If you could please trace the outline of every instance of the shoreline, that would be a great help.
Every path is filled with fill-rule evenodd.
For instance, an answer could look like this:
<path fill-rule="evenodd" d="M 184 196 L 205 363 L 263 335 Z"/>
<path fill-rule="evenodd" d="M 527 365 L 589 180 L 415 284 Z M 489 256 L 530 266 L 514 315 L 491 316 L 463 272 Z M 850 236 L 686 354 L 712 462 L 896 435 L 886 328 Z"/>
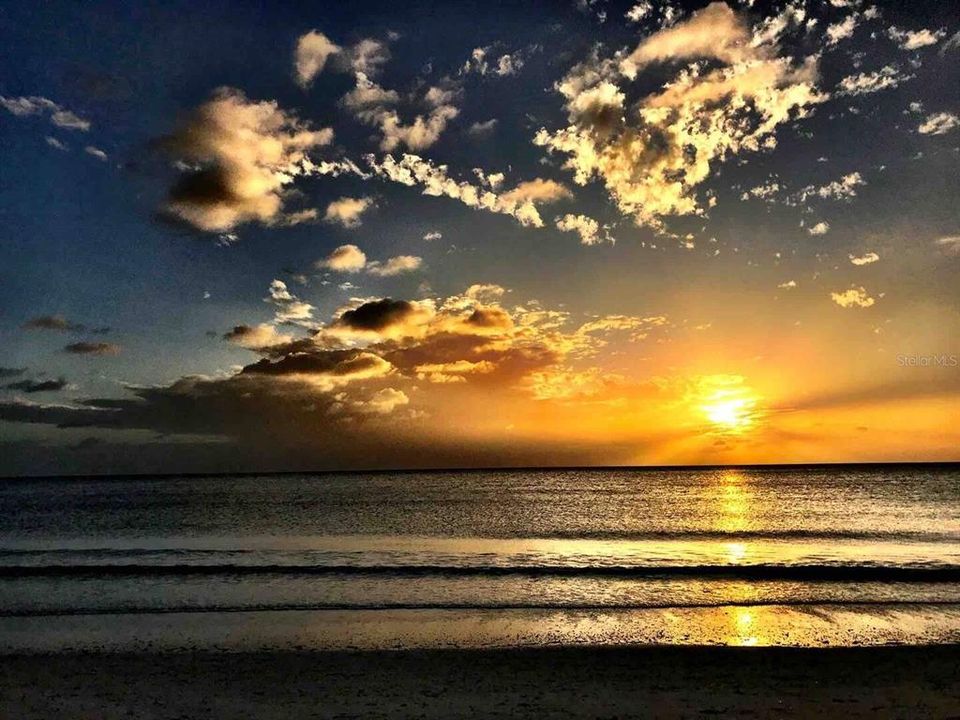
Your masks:
<path fill-rule="evenodd" d="M 351 717 L 489 717 L 534 718 L 742 716 L 881 718 L 890 717 L 949 717 L 960 713 L 960 645 L 853 648 L 609 647 L 590 646 L 495 649 L 446 649 L 365 651 L 153 652 L 66 652 L 0 655 L 0 716 L 32 720 L 43 718 L 155 719 L 184 717 L 281 719 Z"/>
<path fill-rule="evenodd" d="M 427 609 L 261 610 L 229 612 L 151 612 L 127 614 L 0 616 L 0 654 L 97 651 L 118 653 L 195 651 L 274 652 L 309 649 L 315 652 L 398 650 L 414 652 L 449 648 L 486 650 L 575 646 L 632 648 L 681 646 L 798 648 L 960 645 L 960 603 L 929 605 L 776 605 L 618 609 Z"/>

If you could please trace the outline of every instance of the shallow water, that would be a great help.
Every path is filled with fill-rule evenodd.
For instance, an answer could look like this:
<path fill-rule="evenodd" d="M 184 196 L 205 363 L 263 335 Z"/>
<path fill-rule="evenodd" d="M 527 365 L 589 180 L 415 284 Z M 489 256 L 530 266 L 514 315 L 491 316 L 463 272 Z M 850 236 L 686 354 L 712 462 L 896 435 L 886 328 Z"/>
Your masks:
<path fill-rule="evenodd" d="M 960 616 L 960 469 L 917 466 L 888 468 L 798 468 L 786 470 L 584 471 L 477 472 L 11 481 L 0 486 L 0 616 L 0 646 L 79 642 L 99 636 L 97 628 L 126 628 L 129 641 L 148 636 L 162 645 L 165 626 L 172 642 L 220 642 L 226 627 L 250 644 L 276 624 L 285 629 L 270 642 L 341 644 L 338 623 L 352 628 L 344 637 L 366 637 L 373 644 L 467 642 L 470 637 L 492 642 L 627 642 L 794 645 L 957 642 Z M 408 617 L 436 623 L 437 635 L 409 632 Z"/>

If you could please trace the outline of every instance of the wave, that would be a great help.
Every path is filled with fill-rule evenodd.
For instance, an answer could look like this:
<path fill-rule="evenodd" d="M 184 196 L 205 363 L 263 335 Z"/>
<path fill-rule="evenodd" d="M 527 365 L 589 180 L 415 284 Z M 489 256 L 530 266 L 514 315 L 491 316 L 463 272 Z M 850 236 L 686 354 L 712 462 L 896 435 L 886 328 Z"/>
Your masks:
<path fill-rule="evenodd" d="M 765 529 L 743 530 L 699 529 L 596 529 L 556 530 L 539 533 L 495 533 L 476 535 L 394 535 L 394 539 L 455 540 L 498 541 L 505 540 L 547 541 L 552 540 L 621 540 L 626 541 L 663 540 L 715 540 L 726 542 L 741 540 L 822 540 L 826 541 L 847 540 L 880 541 L 892 543 L 917 542 L 960 544 L 960 532 L 950 531 L 803 529 Z M 0 555 L 87 554 L 133 554 L 168 553 L 172 554 L 211 553 L 245 554 L 271 550 L 285 550 L 282 539 L 277 548 L 155 547 L 136 546 L 120 547 L 90 545 L 83 547 L 0 547 Z M 308 552 L 311 548 L 296 548 Z"/>
<path fill-rule="evenodd" d="M 203 613 L 236 613 L 274 611 L 283 612 L 306 611 L 506 611 L 594 611 L 623 612 L 635 610 L 682 610 L 767 607 L 868 609 L 910 607 L 928 607 L 960 611 L 960 600 L 914 600 L 894 599 L 872 600 L 828 600 L 812 599 L 790 600 L 777 600 L 694 602 L 632 603 L 572 603 L 555 602 L 518 603 L 396 602 L 368 603 L 292 603 L 235 605 L 185 605 L 170 607 L 135 606 L 26 609 L 1 610 L 1 618 L 71 616 Z"/>
<path fill-rule="evenodd" d="M 960 565 L 904 565 L 900 566 L 800 564 L 794 565 L 761 564 L 741 565 L 579 566 L 546 565 L 389 565 L 202 564 L 53 564 L 49 565 L 0 565 L 0 578 L 53 577 L 87 576 L 96 577 L 148 576 L 285 575 L 357 575 L 401 577 L 445 576 L 458 577 L 480 576 L 571 577 L 590 577 L 636 579 L 682 577 L 757 580 L 920 582 L 960 582 Z"/>
<path fill-rule="evenodd" d="M 702 529 L 686 530 L 665 530 L 595 529 L 589 530 L 559 531 L 533 536 L 528 539 L 547 540 L 553 539 L 570 540 L 718 540 L 726 542 L 738 540 L 864 540 L 894 542 L 907 542 L 960 543 L 960 532 L 908 531 L 835 530 L 819 529 L 772 529 L 738 530 Z"/>

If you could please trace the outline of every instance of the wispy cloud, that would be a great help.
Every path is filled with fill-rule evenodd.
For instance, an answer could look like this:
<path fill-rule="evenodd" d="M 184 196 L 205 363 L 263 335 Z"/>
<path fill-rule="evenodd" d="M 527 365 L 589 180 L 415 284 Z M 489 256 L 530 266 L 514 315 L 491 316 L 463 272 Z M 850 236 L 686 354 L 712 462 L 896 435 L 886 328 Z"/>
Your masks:
<path fill-rule="evenodd" d="M 12 114 L 18 117 L 24 117 L 36 115 L 47 115 L 52 124 L 63 129 L 71 130 L 88 131 L 91 126 L 91 122 L 64 108 L 53 101 L 41 96 L 18 97 L 12 98 L 0 96 L 0 105 Z"/>
<path fill-rule="evenodd" d="M 960 117 L 953 113 L 947 112 L 940 112 L 928 116 L 925 120 L 918 128 L 918 132 L 922 134 L 935 135 L 940 135 L 945 134 L 960 126 Z"/>
<path fill-rule="evenodd" d="M 88 342 L 84 341 L 65 345 L 64 351 L 71 354 L 102 356 L 112 356 L 119 355 L 121 351 L 121 346 L 115 343 L 97 342 Z"/>

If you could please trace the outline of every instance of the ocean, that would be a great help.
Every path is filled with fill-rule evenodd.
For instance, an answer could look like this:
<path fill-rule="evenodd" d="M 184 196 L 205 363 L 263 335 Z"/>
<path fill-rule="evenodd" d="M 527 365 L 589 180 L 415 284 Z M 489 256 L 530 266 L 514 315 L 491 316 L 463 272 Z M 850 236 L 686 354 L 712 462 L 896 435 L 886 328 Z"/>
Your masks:
<path fill-rule="evenodd" d="M 7 480 L 0 483 L 0 651 L 102 647 L 408 647 L 572 644 L 853 645 L 960 642 L 960 467 L 915 465 L 663 470 L 630 469 L 308 474 Z"/>

